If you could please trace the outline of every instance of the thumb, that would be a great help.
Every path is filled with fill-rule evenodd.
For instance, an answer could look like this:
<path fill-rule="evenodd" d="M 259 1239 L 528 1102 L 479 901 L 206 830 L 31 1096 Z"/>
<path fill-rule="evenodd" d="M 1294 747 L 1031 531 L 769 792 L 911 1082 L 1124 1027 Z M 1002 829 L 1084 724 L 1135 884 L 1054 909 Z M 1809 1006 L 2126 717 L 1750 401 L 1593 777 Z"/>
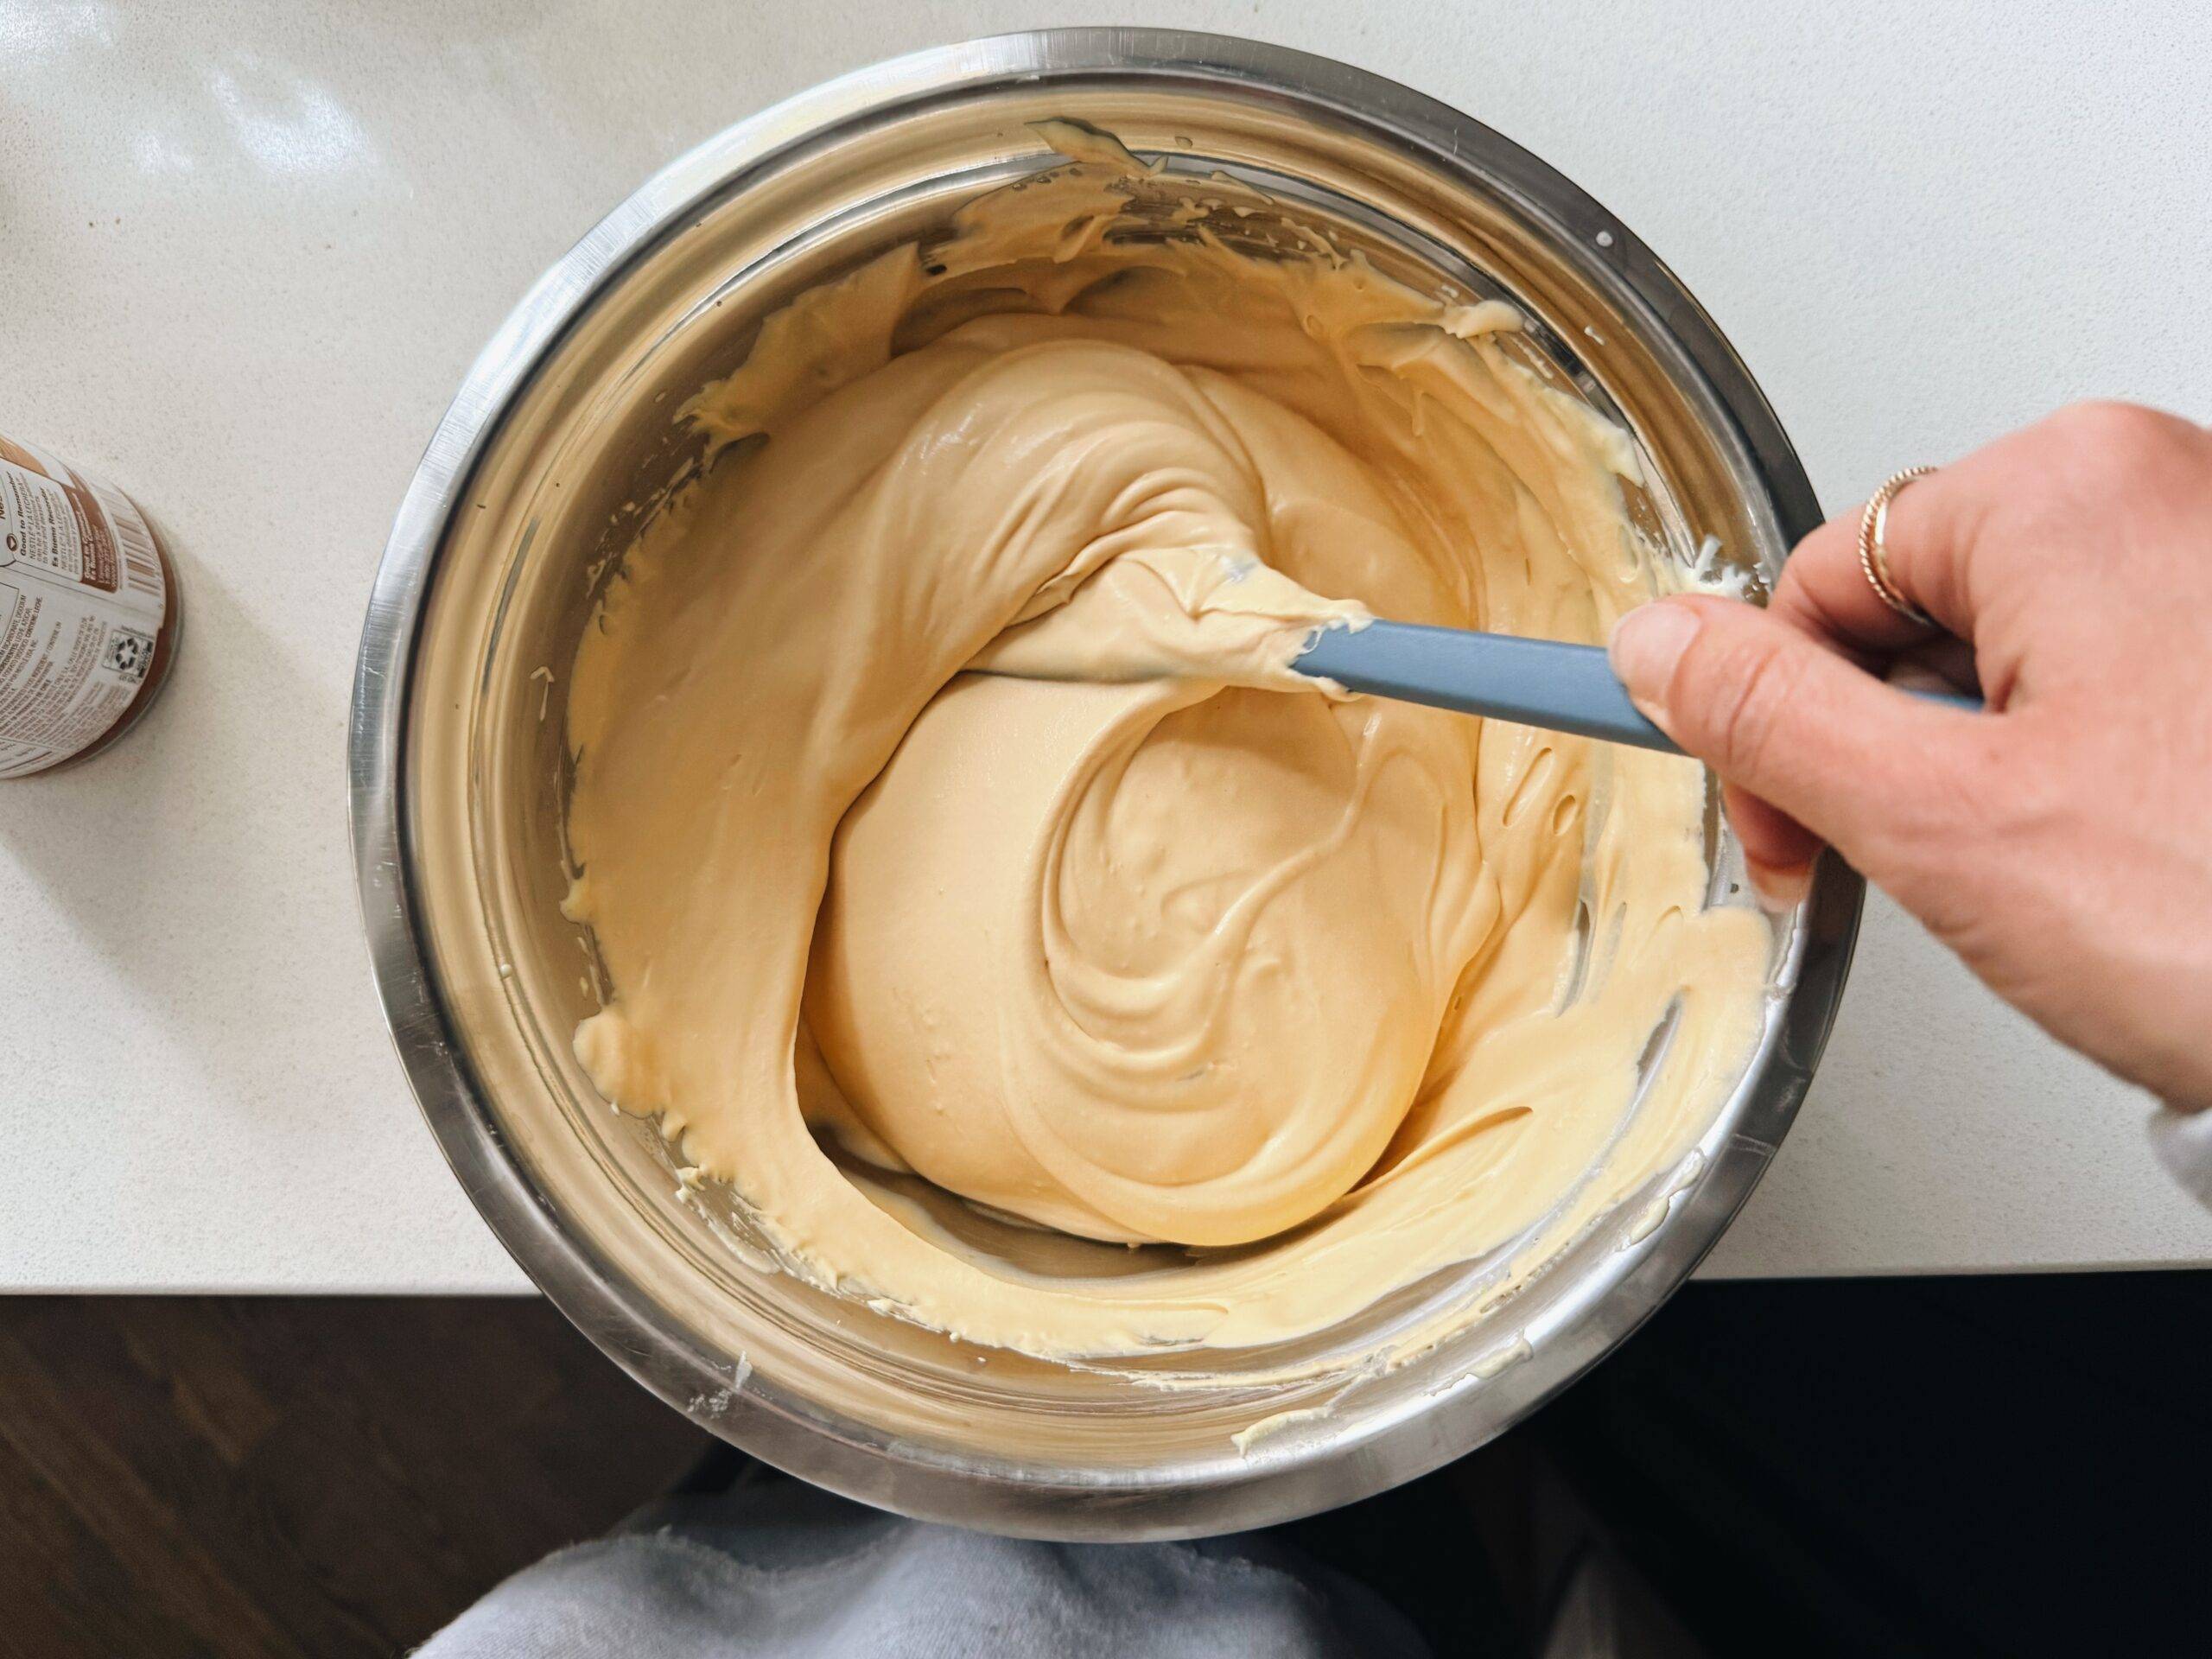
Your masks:
<path fill-rule="evenodd" d="M 1907 830 L 1919 816 L 1914 806 L 1936 804 L 1959 775 L 1956 751 L 1974 716 L 1916 700 L 1875 678 L 1812 638 L 1752 605 L 1719 598 L 1684 596 L 1643 605 L 1621 619 L 1610 640 L 1611 662 L 1638 708 L 1685 750 L 1708 765 L 1735 789 L 1760 798 L 1866 868 L 1876 838 Z"/>

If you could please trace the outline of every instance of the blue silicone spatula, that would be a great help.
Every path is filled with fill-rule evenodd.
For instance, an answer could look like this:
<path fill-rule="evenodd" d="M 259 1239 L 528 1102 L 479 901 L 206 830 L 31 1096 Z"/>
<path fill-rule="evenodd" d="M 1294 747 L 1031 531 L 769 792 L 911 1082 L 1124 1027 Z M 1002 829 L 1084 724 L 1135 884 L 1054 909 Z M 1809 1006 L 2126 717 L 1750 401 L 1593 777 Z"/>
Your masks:
<path fill-rule="evenodd" d="M 1337 681 L 1349 690 L 1505 720 L 1670 753 L 1681 753 L 1679 747 L 1635 708 L 1602 647 L 1404 623 L 1376 621 L 1363 629 L 1327 628 L 1320 631 L 1292 665 L 1301 673 Z M 1982 709 L 1979 698 L 1933 691 L 1913 694 L 1972 712 Z"/>

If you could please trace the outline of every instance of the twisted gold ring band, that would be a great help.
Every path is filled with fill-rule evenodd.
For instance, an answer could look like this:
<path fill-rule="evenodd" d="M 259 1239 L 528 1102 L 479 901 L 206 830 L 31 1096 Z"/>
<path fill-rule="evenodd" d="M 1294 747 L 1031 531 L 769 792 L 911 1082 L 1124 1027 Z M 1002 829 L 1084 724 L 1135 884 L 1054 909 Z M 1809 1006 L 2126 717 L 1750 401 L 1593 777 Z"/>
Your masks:
<path fill-rule="evenodd" d="M 1932 617 L 1905 597 L 1891 576 L 1885 539 L 1890 505 L 1907 485 L 1936 471 L 1932 467 L 1915 467 L 1897 473 L 1883 483 L 1866 504 L 1859 524 L 1858 547 L 1860 566 L 1872 588 L 1886 607 L 1907 620 L 1926 626 L 1935 626 Z"/>

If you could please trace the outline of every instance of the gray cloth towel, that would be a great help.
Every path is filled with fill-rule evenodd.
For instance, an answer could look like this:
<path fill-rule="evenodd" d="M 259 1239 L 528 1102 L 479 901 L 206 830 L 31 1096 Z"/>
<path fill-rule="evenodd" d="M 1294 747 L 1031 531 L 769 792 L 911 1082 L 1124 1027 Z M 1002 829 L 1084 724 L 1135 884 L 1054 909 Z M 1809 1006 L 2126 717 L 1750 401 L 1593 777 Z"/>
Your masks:
<path fill-rule="evenodd" d="M 562 1551 L 502 1583 L 420 1650 L 424 1659 L 735 1659 L 772 1655 L 798 1659 L 978 1659 L 1035 1655 L 1052 1659 L 1338 1659 L 1352 1656 L 1414 1659 L 1427 1651 L 1405 1620 L 1371 1592 L 1261 1533 L 1192 1543 L 1079 1545 L 1015 1541 L 883 1515 L 792 1481 L 776 1480 L 653 1505 L 618 1534 Z"/>

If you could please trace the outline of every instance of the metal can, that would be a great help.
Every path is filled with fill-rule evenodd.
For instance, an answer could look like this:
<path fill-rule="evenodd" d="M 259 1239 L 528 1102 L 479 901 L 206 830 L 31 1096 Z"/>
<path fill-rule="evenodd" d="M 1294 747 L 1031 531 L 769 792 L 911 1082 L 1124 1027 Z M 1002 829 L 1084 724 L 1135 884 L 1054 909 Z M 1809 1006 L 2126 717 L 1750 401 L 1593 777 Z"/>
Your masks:
<path fill-rule="evenodd" d="M 119 737 L 154 702 L 175 654 L 180 615 L 174 570 L 158 538 L 138 508 L 123 493 L 29 444 L 0 436 L 0 779 L 42 772 L 97 753 Z"/>

